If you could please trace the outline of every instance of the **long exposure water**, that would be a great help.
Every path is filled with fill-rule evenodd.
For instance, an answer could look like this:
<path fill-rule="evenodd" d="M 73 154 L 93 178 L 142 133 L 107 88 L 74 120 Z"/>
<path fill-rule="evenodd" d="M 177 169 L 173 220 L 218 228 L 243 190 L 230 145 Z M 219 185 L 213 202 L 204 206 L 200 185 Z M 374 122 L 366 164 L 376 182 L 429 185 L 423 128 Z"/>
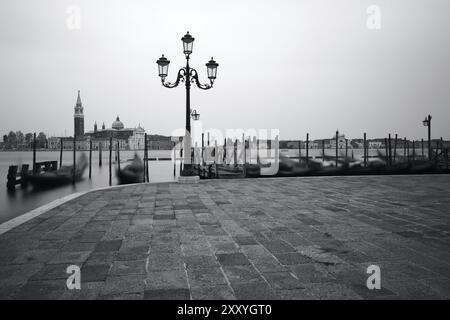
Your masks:
<path fill-rule="evenodd" d="M 84 172 L 83 180 L 78 182 L 74 185 L 70 184 L 51 189 L 41 190 L 34 190 L 30 185 L 26 190 L 22 190 L 18 184 L 15 193 L 8 193 L 6 187 L 8 169 L 10 165 L 29 164 L 31 169 L 32 159 L 32 151 L 24 151 L 22 152 L 0 152 L 0 176 L 2 180 L 0 183 L 0 223 L 4 222 L 52 201 L 65 196 L 76 192 L 85 191 L 97 188 L 109 186 L 109 151 L 103 151 L 102 156 L 102 167 L 99 167 L 99 156 L 97 151 L 92 153 L 92 177 L 90 181 L 88 178 L 88 170 Z M 157 182 L 174 181 L 172 161 L 149 161 L 149 174 L 150 182 Z M 37 151 L 36 162 L 58 160 L 59 166 L 59 152 L 49 151 Z M 172 153 L 168 150 L 149 150 L 149 157 L 161 157 L 168 158 Z M 125 166 L 128 159 L 132 159 L 134 155 L 134 151 L 120 151 L 121 168 Z M 73 154 L 71 151 L 63 151 L 63 164 L 72 165 Z M 117 185 L 117 180 L 115 175 L 116 165 L 113 154 L 112 185 Z M 143 150 L 137 153 L 143 158 Z M 82 152 L 77 152 L 77 156 Z M 87 156 L 89 152 L 84 152 Z"/>
<path fill-rule="evenodd" d="M 84 174 L 84 179 L 74 185 L 70 184 L 55 188 L 44 190 L 33 190 L 30 185 L 25 191 L 18 186 L 15 193 L 8 193 L 6 187 L 8 169 L 10 165 L 29 164 L 31 169 L 32 159 L 32 151 L 24 151 L 0 152 L 0 177 L 4 180 L 0 182 L 0 223 L 4 222 L 52 201 L 73 193 L 109 186 L 109 151 L 102 151 L 102 161 L 103 165 L 99 167 L 99 156 L 98 151 L 92 152 L 92 178 L 88 180 L 88 169 Z M 158 161 L 149 161 L 149 172 L 150 182 L 167 182 L 176 180 L 179 172 L 179 167 L 177 164 L 176 177 L 174 177 L 173 161 L 168 160 L 160 160 Z M 37 151 L 36 162 L 59 160 L 59 151 Z M 149 150 L 149 158 L 171 158 L 171 150 Z M 122 169 L 126 164 L 127 160 L 133 159 L 135 151 L 121 151 L 120 156 Z M 71 151 L 63 151 L 63 164 L 70 165 L 72 162 L 73 155 Z M 298 156 L 298 150 L 292 149 L 281 149 L 281 154 L 287 155 L 293 157 Z M 117 164 L 113 155 L 113 166 L 112 185 L 117 185 L 117 180 L 115 174 Z M 313 157 L 321 156 L 322 152 L 320 149 L 311 149 L 308 154 Z M 362 149 L 354 149 L 353 152 L 355 159 L 361 159 L 363 153 Z M 335 150 L 327 149 L 325 151 L 326 155 L 335 156 Z M 374 149 L 369 149 L 369 156 L 376 156 L 378 151 Z M 248 158 L 256 159 L 256 151 L 251 154 L 247 151 Z M 264 151 L 260 151 L 261 158 L 264 159 Z M 143 151 L 136 152 L 143 158 Z M 302 150 L 302 156 L 305 156 L 305 150 Z M 352 156 L 352 150 L 349 150 L 349 156 Z M 339 152 L 342 157 L 343 153 L 341 149 Z M 85 152 L 87 156 L 89 152 Z M 80 152 L 78 152 L 77 159 Z"/>

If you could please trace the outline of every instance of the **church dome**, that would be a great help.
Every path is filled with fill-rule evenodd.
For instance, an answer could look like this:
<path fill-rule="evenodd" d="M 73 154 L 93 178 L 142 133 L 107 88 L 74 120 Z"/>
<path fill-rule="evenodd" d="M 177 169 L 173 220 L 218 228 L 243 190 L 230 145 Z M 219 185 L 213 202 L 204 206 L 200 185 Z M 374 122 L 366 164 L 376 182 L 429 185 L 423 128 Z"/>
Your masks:
<path fill-rule="evenodd" d="M 112 124 L 112 129 L 119 130 L 123 129 L 124 127 L 124 125 L 120 120 L 118 115 L 116 119 Z"/>

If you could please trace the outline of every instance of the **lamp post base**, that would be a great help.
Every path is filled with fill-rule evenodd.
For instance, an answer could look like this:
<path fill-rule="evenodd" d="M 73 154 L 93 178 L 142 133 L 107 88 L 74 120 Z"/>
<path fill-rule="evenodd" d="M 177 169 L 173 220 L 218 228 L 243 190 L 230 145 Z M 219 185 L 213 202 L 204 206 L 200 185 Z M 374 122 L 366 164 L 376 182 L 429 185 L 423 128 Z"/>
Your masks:
<path fill-rule="evenodd" d="M 181 176 L 196 176 L 198 175 L 198 171 L 194 169 L 193 165 L 191 164 L 184 164 L 182 172 L 181 171 Z"/>
<path fill-rule="evenodd" d="M 180 176 L 178 179 L 178 183 L 185 184 L 195 184 L 199 183 L 200 179 L 200 177 L 198 176 Z"/>

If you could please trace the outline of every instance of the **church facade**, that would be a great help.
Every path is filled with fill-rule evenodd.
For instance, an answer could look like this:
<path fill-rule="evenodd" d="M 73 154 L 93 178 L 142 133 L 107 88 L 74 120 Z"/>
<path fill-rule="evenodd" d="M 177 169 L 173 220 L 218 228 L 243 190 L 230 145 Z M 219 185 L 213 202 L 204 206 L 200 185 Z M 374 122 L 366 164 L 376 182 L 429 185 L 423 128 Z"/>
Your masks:
<path fill-rule="evenodd" d="M 139 150 L 144 149 L 145 139 L 145 129 L 138 125 L 137 127 L 129 128 L 125 128 L 124 124 L 120 120 L 119 116 L 117 116 L 116 120 L 112 123 L 111 128 L 107 128 L 103 122 L 102 128 L 98 130 L 97 123 L 94 124 L 94 130 L 84 133 L 88 141 L 92 141 L 93 149 L 105 148 L 109 149 L 110 138 L 113 138 L 114 147 L 116 147 L 118 142 L 120 150 Z"/>

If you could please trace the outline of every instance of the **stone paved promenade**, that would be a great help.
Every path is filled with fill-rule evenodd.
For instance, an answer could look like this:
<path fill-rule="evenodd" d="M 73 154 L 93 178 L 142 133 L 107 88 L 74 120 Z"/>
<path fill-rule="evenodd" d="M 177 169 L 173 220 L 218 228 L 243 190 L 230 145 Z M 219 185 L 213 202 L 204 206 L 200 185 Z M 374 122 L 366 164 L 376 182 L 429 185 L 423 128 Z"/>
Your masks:
<path fill-rule="evenodd" d="M 183 185 L 175 183 L 143 184 L 92 192 L 66 203 L 11 230 L 0 236 L 0 297 L 6 299 L 298 299 L 450 299 L 450 176 L 378 176 L 374 177 L 323 177 L 201 181 L 198 185 Z M 81 266 L 81 290 L 67 290 L 66 285 L 66 267 L 73 264 Z M 367 290 L 367 267 L 373 263 L 381 268 L 381 290 Z"/>

